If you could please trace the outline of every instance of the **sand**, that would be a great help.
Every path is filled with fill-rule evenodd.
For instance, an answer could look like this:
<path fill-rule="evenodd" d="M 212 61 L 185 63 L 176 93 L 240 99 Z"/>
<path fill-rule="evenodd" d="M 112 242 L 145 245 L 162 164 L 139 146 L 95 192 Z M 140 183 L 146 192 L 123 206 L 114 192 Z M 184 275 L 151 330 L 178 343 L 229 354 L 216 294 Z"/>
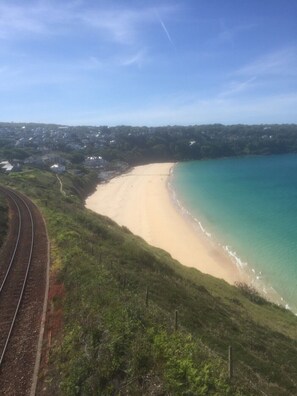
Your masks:
<path fill-rule="evenodd" d="M 141 237 L 151 245 L 164 249 L 175 259 L 185 266 L 193 267 L 203 272 L 225 280 L 232 284 L 236 281 L 242 281 L 243 275 L 220 246 L 213 243 L 186 218 L 174 202 L 168 187 L 168 179 L 173 163 L 164 163 L 160 164 L 153 164 L 135 167 L 132 171 L 115 178 L 105 184 L 98 185 L 95 193 L 86 200 L 86 207 L 98 213 L 109 217 L 119 224 L 127 227 L 135 234 Z"/>

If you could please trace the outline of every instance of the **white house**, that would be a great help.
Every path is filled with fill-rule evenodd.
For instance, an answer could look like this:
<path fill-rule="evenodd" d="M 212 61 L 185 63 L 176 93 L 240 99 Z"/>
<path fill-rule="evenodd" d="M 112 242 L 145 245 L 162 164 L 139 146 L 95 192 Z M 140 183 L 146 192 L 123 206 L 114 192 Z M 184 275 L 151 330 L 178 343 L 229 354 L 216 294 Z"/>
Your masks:
<path fill-rule="evenodd" d="M 2 161 L 1 163 L 0 161 L 0 166 L 4 171 L 9 172 L 13 170 L 13 165 L 9 163 L 11 162 L 8 161 Z"/>
<path fill-rule="evenodd" d="M 65 166 L 60 164 L 55 164 L 51 166 L 50 169 L 53 172 L 59 174 L 64 173 L 66 170 Z"/>

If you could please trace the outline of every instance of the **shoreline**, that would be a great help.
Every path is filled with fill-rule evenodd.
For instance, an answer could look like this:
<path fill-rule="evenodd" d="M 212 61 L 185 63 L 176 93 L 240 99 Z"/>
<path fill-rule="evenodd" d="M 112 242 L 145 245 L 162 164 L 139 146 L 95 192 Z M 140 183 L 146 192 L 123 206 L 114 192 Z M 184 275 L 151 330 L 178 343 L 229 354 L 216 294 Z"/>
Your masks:
<path fill-rule="evenodd" d="M 275 289 L 272 285 L 267 284 L 262 281 L 262 272 L 257 273 L 255 269 L 247 262 L 243 262 L 231 246 L 222 244 L 216 235 L 211 235 L 201 222 L 200 216 L 198 214 L 198 218 L 194 217 L 183 205 L 178 198 L 178 195 L 170 183 L 170 178 L 169 176 L 167 185 L 172 201 L 172 203 L 181 216 L 187 221 L 197 234 L 197 236 L 203 240 L 206 246 L 210 247 L 211 245 L 214 249 L 219 251 L 219 255 L 224 258 L 224 266 L 226 262 L 228 266 L 231 264 L 235 272 L 235 282 L 229 282 L 226 278 L 222 278 L 231 284 L 237 283 L 244 283 L 254 288 L 259 292 L 261 296 L 269 301 L 292 311 L 291 307 L 289 305 L 284 299 Z M 171 169 L 172 171 L 170 175 L 173 173 L 174 164 Z M 218 278 L 217 274 L 212 276 L 214 276 Z"/>
<path fill-rule="evenodd" d="M 238 282 L 249 282 L 247 275 L 237 267 L 230 257 L 222 248 L 207 237 L 203 231 L 202 225 L 198 222 L 195 227 L 190 215 L 179 203 L 170 183 L 170 177 L 175 163 L 161 163 L 139 166 L 134 168 L 129 172 L 114 178 L 107 183 L 98 185 L 95 192 L 86 199 L 86 207 L 100 214 L 108 216 L 120 225 L 126 226 L 135 234 L 141 237 L 150 244 L 166 251 L 175 259 L 185 266 L 195 268 L 202 272 L 224 280 L 231 284 Z M 199 223 L 201 230 L 197 228 Z"/>

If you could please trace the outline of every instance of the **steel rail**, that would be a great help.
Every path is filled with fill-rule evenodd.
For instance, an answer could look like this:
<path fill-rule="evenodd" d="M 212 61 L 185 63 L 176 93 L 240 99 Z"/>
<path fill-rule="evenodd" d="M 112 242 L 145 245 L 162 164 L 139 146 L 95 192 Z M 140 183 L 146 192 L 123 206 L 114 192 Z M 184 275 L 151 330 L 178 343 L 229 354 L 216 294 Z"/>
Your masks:
<path fill-rule="evenodd" d="M 5 193 L 9 192 L 8 195 L 13 195 L 23 202 L 28 211 L 30 217 L 31 227 L 32 232 L 31 235 L 31 243 L 29 257 L 26 270 L 25 275 L 23 279 L 23 282 L 17 305 L 14 313 L 8 333 L 6 339 L 1 355 L 0 360 L 0 367 L 1 367 L 11 336 L 14 327 L 16 322 L 16 320 L 23 297 L 26 285 L 31 264 L 34 244 L 34 222 L 31 210 L 28 205 L 25 201 L 20 195 L 13 191 L 9 189 L 3 189 L 7 192 Z M 18 203 L 17 205 L 19 214 L 20 212 L 20 208 Z M 14 253 L 13 262 L 15 255 Z"/>

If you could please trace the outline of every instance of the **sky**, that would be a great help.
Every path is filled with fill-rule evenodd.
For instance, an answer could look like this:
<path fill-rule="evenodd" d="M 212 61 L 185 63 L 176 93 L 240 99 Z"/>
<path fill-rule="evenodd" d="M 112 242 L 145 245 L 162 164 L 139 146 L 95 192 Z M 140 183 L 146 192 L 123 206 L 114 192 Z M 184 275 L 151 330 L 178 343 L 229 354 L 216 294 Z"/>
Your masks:
<path fill-rule="evenodd" d="M 221 123 L 226 124 L 297 123 L 297 0 L 70 0 L 0 0 L 0 121 L 57 123 L 71 125 L 148 125 L 183 125 Z"/>

